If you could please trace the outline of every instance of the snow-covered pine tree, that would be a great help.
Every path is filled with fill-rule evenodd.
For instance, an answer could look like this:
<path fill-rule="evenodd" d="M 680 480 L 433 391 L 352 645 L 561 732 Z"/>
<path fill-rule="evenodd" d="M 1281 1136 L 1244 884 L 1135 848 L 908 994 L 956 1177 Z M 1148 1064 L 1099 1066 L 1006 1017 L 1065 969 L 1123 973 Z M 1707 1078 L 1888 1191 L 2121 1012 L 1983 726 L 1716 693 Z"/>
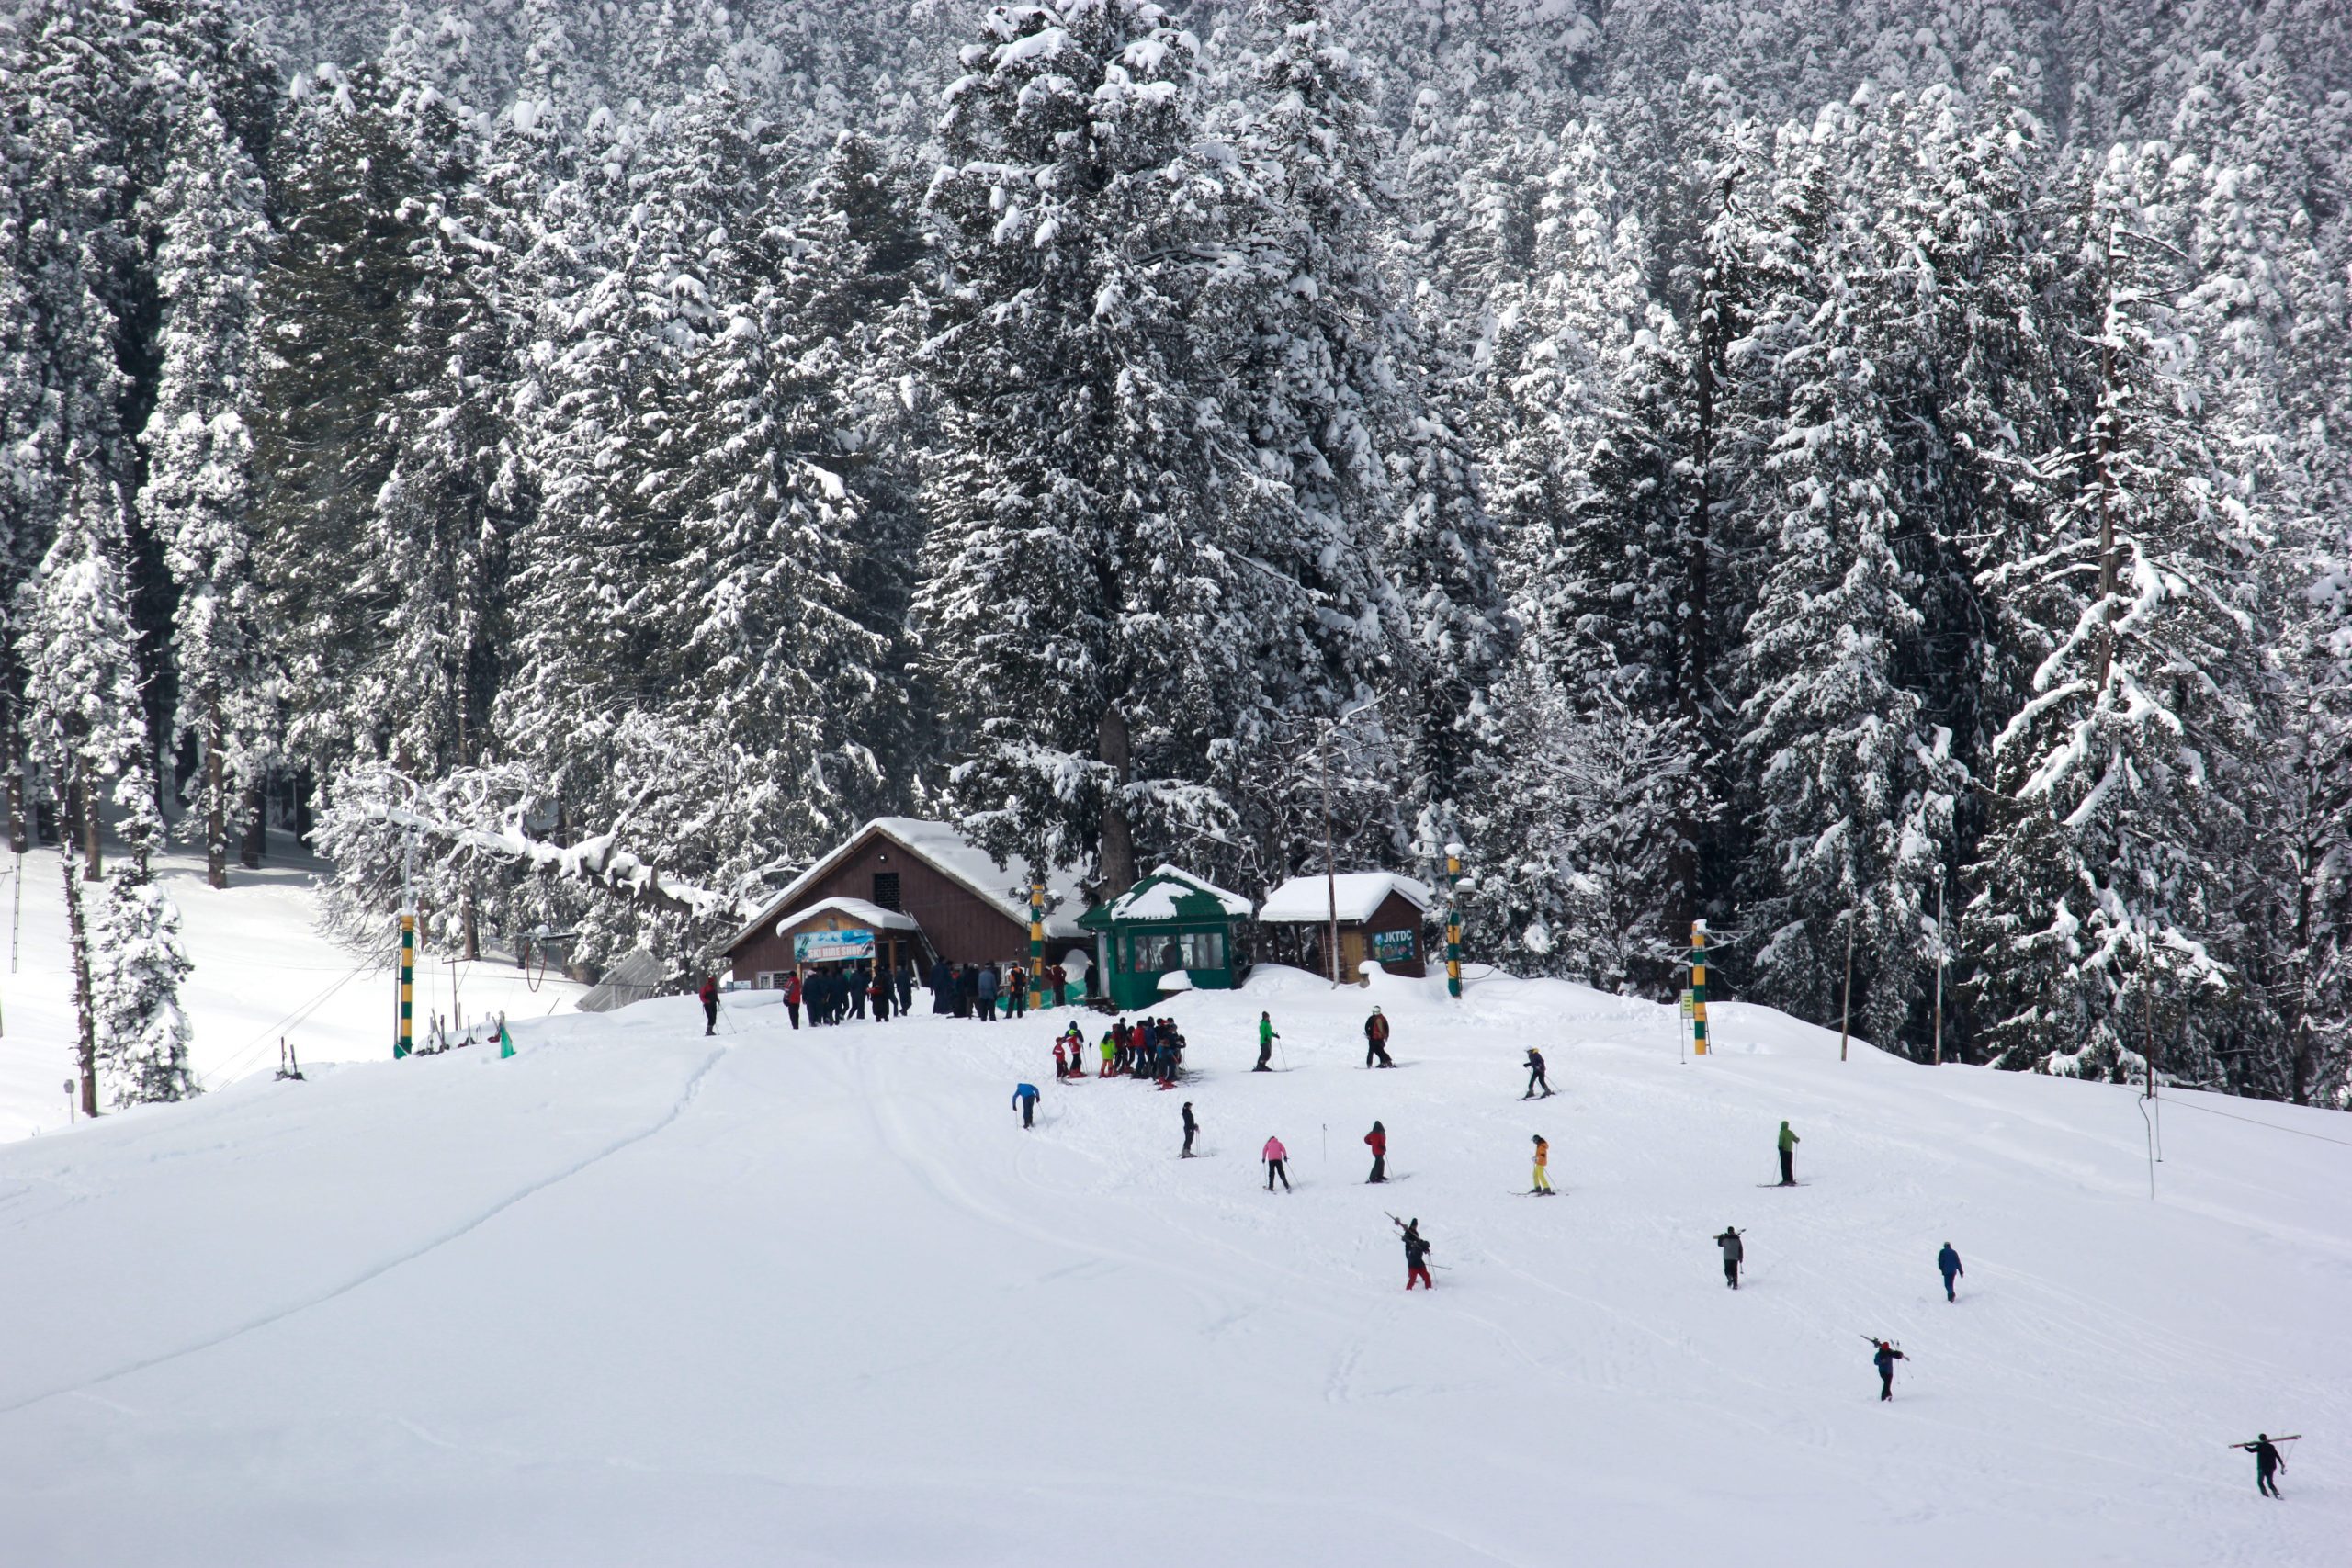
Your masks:
<path fill-rule="evenodd" d="M 1253 453 L 1222 416 L 1232 371 L 1255 344 L 1248 276 L 1230 246 L 1237 179 L 1196 152 L 1193 39 L 1147 0 L 1074 0 L 989 11 L 940 127 L 947 156 L 926 198 L 941 262 L 921 365 L 942 400 L 925 496 L 933 518 L 916 608 L 946 724 L 967 750 L 953 780 L 964 821 L 997 855 L 1039 863 L 1097 856 L 1101 879 L 1115 889 L 1134 877 L 1134 834 L 1157 848 L 1193 835 L 1229 840 L 1235 805 L 1209 783 L 1221 757 L 1256 743 L 1272 691 L 1297 668 L 1296 637 L 1318 613 L 1306 589 L 1282 571 L 1288 543 L 1264 519 Z"/>
<path fill-rule="evenodd" d="M 95 1058 L 98 1079 L 110 1107 L 189 1099 L 201 1091 L 187 1061 L 192 1031 L 179 1000 L 179 986 L 193 969 L 181 941 L 181 914 L 174 902 L 148 873 L 134 864 L 116 868 L 91 930 L 91 980 L 96 1027 Z"/>
<path fill-rule="evenodd" d="M 1481 951 L 1494 953 L 1514 971 L 1564 976 L 1605 990 L 1660 996 L 1675 987 L 1685 939 L 1666 919 L 1678 826 L 1697 786 L 1695 761 L 1674 718 L 1617 702 L 1606 690 L 1572 692 L 1542 662 L 1523 657 L 1502 682 L 1493 703 L 1500 736 L 1472 790 L 1462 827 L 1477 845 L 1475 888 L 1466 897 L 1468 925 L 1482 933 Z"/>
<path fill-rule="evenodd" d="M 251 535 L 252 445 L 245 417 L 252 405 L 256 301 L 267 241 L 261 179 L 208 98 L 189 104 L 176 126 L 164 184 L 151 198 L 160 239 L 154 261 L 161 310 L 157 401 L 146 425 L 147 477 L 138 501 L 142 524 L 162 547 L 179 592 L 171 650 L 178 679 L 175 737 L 193 737 L 200 755 L 187 803 L 205 844 L 210 886 L 226 886 L 230 839 L 243 829 L 243 810 L 272 753 L 277 718 L 275 683 L 264 661 Z"/>
<path fill-rule="evenodd" d="M 123 570 L 123 497 L 109 479 L 86 474 L 33 579 L 20 593 L 16 620 L 20 655 L 28 668 L 26 693 L 34 746 L 61 793 L 61 820 L 72 823 L 81 837 L 85 880 L 100 879 L 103 812 L 108 798 L 120 814 L 121 833 L 141 863 L 160 836 L 133 632 Z"/>
<path fill-rule="evenodd" d="M 2177 210 L 2164 199 L 2173 152 L 2161 142 L 2120 147 L 2082 183 L 2067 230 L 2070 290 L 2091 328 L 2069 367 L 2088 415 L 2070 448 L 2052 457 L 2055 527 L 2039 552 L 1988 574 L 1987 597 L 2003 607 L 1998 634 L 2031 663 L 2030 696 L 1993 739 L 1995 806 L 1970 881 L 1976 886 L 1961 926 L 1982 1039 L 2002 1065 L 2100 1077 L 2131 1071 L 2160 1038 L 2166 1069 L 2194 1082 L 2223 1081 L 2215 1043 L 2237 1026 L 2239 937 L 2229 885 L 2266 790 L 2252 728 L 2261 685 L 2244 570 L 2255 520 L 2226 423 L 2206 417 L 2193 339 L 2181 320 Z"/>
<path fill-rule="evenodd" d="M 1921 992 L 1934 888 L 1947 863 L 1953 802 L 1965 778 L 1950 755 L 1950 735 L 1925 723 L 1923 697 L 1907 684 L 1920 628 L 1917 578 L 1896 556 L 1901 482 L 1887 432 L 1896 423 L 1884 377 L 1902 343 L 1873 329 L 1873 298 L 1888 276 L 1869 232 L 1871 189 L 1848 181 L 1859 127 L 1825 118 L 1811 139 L 1787 143 L 1761 274 L 1767 281 L 1747 351 L 1763 367 L 1751 379 L 1779 391 L 1768 457 L 1744 494 L 1757 527 L 1771 529 L 1770 561 L 1742 633 L 1740 750 L 1750 791 L 1749 918 L 1759 931 L 1750 968 L 1756 993 L 1802 1015 L 1822 1020 L 1839 1011 L 1848 952 L 1863 1029 L 1883 1049 L 1899 1049 L 1905 1023 Z"/>
<path fill-rule="evenodd" d="M 262 360 L 255 400 L 253 529 L 266 603 L 263 623 L 270 657 L 287 683 L 287 750 L 328 779 L 355 757 L 377 754 L 382 716 L 368 699 L 364 673 L 375 660 L 392 599 L 372 527 L 374 504 L 389 476 L 393 454 L 383 415 L 396 395 L 395 358 L 418 271 L 413 194 L 424 185 L 393 111 L 393 88 L 372 65 L 345 72 L 324 65 L 297 78 L 272 151 L 272 192 L 280 231 L 261 298 Z"/>
<path fill-rule="evenodd" d="M 510 414 L 518 378 L 497 286 L 497 270 L 506 260 L 498 209 L 478 176 L 483 153 L 472 115 L 421 81 L 409 81 L 396 106 L 425 180 L 409 201 L 413 270 L 393 359 L 396 390 L 383 420 L 392 460 L 369 519 L 376 590 L 387 604 L 381 641 L 354 695 L 379 717 L 381 751 L 407 771 L 430 777 L 481 757 L 490 742 L 507 610 L 507 563 L 511 536 L 532 501 L 517 458 Z"/>

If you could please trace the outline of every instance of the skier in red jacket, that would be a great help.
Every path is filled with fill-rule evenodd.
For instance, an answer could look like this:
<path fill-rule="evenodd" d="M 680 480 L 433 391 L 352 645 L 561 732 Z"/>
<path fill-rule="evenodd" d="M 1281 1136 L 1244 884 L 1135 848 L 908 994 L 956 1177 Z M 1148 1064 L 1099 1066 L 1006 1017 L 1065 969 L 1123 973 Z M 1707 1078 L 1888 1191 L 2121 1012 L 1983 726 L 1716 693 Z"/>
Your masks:
<path fill-rule="evenodd" d="M 1384 1183 L 1386 1179 L 1385 1173 L 1385 1160 L 1386 1146 L 1386 1135 L 1383 1125 L 1377 1119 L 1363 1141 L 1372 1150 L 1373 1163 L 1367 1183 Z"/>
<path fill-rule="evenodd" d="M 716 975 L 707 975 L 697 992 L 707 1017 L 706 1036 L 715 1035 L 719 1006 L 719 990 Z"/>

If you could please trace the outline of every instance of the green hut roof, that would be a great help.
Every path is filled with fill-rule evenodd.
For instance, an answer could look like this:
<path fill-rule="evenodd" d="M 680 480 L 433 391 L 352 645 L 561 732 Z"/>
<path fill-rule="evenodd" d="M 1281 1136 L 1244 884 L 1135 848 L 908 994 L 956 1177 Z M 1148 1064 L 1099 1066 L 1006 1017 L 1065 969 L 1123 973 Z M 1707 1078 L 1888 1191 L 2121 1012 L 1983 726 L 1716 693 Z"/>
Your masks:
<path fill-rule="evenodd" d="M 1224 923 L 1251 918 L 1251 901 L 1170 865 L 1161 864 L 1116 898 L 1088 910 L 1077 922 L 1087 930 L 1101 931 L 1138 924 L 1193 925 Z"/>

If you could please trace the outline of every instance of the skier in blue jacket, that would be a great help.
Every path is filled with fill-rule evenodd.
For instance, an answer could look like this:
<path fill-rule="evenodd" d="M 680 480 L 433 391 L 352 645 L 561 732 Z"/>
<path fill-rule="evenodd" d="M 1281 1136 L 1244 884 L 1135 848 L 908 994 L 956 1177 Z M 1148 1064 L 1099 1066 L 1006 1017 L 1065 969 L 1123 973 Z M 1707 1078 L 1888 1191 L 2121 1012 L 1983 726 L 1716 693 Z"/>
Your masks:
<path fill-rule="evenodd" d="M 1965 1274 L 1960 1257 L 1948 1240 L 1938 1254 L 1937 1262 L 1947 1293 L 1948 1302 L 1956 1301 L 1954 1283 L 1956 1278 Z"/>
<path fill-rule="evenodd" d="M 1039 1090 L 1032 1084 L 1023 1081 L 1018 1085 L 1012 1097 L 1012 1101 L 1021 1110 L 1023 1130 L 1032 1128 L 1034 1121 L 1034 1111 L 1039 1096 Z"/>

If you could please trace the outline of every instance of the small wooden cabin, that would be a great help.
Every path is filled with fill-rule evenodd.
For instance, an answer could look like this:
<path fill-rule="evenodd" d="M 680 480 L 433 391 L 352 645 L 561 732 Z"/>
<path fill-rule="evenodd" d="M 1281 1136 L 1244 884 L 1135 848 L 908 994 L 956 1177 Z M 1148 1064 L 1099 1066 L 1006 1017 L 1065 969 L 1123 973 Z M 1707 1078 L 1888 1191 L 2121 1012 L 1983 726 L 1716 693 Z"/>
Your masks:
<path fill-rule="evenodd" d="M 1352 872 L 1328 878 L 1320 874 L 1293 877 L 1271 891 L 1257 918 L 1262 926 L 1285 928 L 1295 934 L 1295 946 L 1303 956 L 1313 953 L 1312 967 L 1329 974 L 1329 930 L 1336 905 L 1341 977 L 1363 985 L 1363 965 L 1376 962 L 1389 974 L 1418 978 L 1427 974 L 1425 928 L 1436 900 L 1431 888 L 1415 878 L 1386 872 Z"/>

